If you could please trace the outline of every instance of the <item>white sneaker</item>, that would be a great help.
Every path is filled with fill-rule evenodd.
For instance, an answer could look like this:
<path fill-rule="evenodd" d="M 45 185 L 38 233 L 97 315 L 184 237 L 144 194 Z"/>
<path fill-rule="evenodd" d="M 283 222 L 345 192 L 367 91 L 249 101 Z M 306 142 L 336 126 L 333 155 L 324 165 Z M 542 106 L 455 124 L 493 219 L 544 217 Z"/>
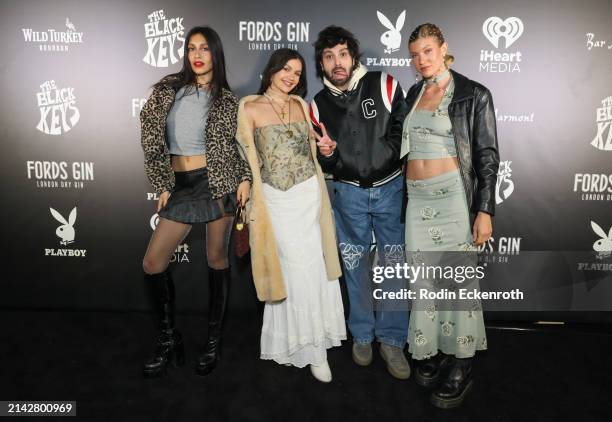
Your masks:
<path fill-rule="evenodd" d="M 324 383 L 328 383 L 332 381 L 332 376 L 330 368 L 327 361 L 322 364 L 317 366 L 310 364 L 311 373 L 316 379 Z"/>

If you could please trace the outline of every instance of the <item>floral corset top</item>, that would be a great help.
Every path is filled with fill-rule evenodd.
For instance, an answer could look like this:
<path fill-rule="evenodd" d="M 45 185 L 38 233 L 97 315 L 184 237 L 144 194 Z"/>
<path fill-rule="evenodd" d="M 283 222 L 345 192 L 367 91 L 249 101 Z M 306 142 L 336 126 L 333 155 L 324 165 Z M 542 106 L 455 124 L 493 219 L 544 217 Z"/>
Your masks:
<path fill-rule="evenodd" d="M 453 95 L 454 89 L 454 83 L 452 77 L 439 105 L 435 111 L 427 110 L 414 110 L 410 118 L 408 125 L 410 144 L 410 152 L 408 156 L 408 160 L 421 159 L 433 159 L 453 157 L 457 156 L 452 127 L 448 112 L 448 107 Z"/>
<path fill-rule="evenodd" d="M 281 124 L 273 124 L 255 128 L 255 143 L 261 165 L 261 174 L 263 182 L 279 190 L 286 191 L 295 185 L 308 179 L 315 175 L 316 171 L 308 140 L 309 136 L 309 126 L 306 120 L 298 123 L 293 123 L 289 126 Z"/>

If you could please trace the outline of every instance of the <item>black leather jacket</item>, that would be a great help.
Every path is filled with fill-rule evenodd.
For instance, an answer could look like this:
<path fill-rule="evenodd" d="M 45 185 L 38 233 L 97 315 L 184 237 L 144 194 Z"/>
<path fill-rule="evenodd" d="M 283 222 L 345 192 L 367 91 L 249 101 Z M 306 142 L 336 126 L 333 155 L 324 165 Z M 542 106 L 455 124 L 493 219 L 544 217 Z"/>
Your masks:
<path fill-rule="evenodd" d="M 452 125 L 461 175 L 463 181 L 468 205 L 473 222 L 476 213 L 480 211 L 495 215 L 495 193 L 499 161 L 495 111 L 490 91 L 482 85 L 452 70 L 450 70 L 455 83 L 454 94 L 448 108 L 449 117 Z M 411 87 L 406 97 L 408 110 L 412 110 L 425 81 L 421 81 Z"/>
<path fill-rule="evenodd" d="M 378 71 L 372 71 L 365 74 L 353 90 L 335 95 L 326 87 L 316 95 L 311 103 L 310 113 L 314 126 L 318 127 L 320 122 L 324 123 L 330 137 L 337 142 L 337 147 L 333 155 L 327 159 L 318 153 L 318 159 L 324 172 L 332 174 L 336 180 L 341 180 L 365 188 L 381 185 L 400 174 L 401 162 L 399 155 L 402 137 L 402 124 L 407 112 L 402 90 L 398 82 L 388 74 Z"/>

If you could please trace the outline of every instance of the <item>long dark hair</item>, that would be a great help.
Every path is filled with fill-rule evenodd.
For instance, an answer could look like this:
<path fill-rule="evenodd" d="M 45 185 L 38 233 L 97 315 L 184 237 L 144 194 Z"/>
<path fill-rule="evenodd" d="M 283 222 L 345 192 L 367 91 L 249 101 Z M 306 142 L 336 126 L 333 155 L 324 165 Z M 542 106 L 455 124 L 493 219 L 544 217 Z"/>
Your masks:
<path fill-rule="evenodd" d="M 230 90 L 226 77 L 225 60 L 223 48 L 220 37 L 216 31 L 210 27 L 206 26 L 196 26 L 190 30 L 185 38 L 183 61 L 183 67 L 179 72 L 172 74 L 166 76 L 154 85 L 154 88 L 168 85 L 172 87 L 176 92 L 186 85 L 193 84 L 196 80 L 196 76 L 191 67 L 188 56 L 188 45 L 192 36 L 196 34 L 200 34 L 205 37 L 212 56 L 212 71 L 213 73 L 210 88 L 211 95 L 213 100 L 217 99 L 220 96 L 222 88 Z"/>
<path fill-rule="evenodd" d="M 264 94 L 271 84 L 271 79 L 274 74 L 283 69 L 289 60 L 297 59 L 301 62 L 302 68 L 301 74 L 298 83 L 290 93 L 304 98 L 307 92 L 307 87 L 306 68 L 304 59 L 297 50 L 286 48 L 282 48 L 273 52 L 268 61 L 262 73 L 262 78 L 260 87 L 258 93 L 260 95 Z"/>
<path fill-rule="evenodd" d="M 338 26 L 331 25 L 319 32 L 318 37 L 314 44 L 315 51 L 316 73 L 318 78 L 322 80 L 325 75 L 321 65 L 323 52 L 326 48 L 332 48 L 339 44 L 342 44 L 346 43 L 350 54 L 354 61 L 353 70 L 354 70 L 358 67 L 361 54 L 358 41 L 350 31 Z"/>

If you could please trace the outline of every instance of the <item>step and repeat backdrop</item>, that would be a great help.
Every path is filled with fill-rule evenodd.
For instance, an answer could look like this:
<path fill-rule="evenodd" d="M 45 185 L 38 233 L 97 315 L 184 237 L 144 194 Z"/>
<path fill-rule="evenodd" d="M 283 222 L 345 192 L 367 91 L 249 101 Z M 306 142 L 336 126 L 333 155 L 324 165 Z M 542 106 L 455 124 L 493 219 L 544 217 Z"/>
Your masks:
<path fill-rule="evenodd" d="M 487 86 L 494 93 L 501 158 L 496 196 L 497 207 L 493 237 L 481 250 L 488 269 L 485 285 L 493 289 L 521 289 L 530 299 L 507 311 L 603 311 L 612 309 L 612 80 L 612 4 L 608 0 L 564 1 L 399 1 L 334 3 L 318 0 L 307 2 L 238 1 L 226 2 L 182 0 L 169 1 L 12 1 L 1 2 L 1 68 L 2 212 L 6 235 L 0 307 L 141 310 L 149 308 L 140 265 L 157 218 L 155 211 L 157 197 L 145 179 L 140 141 L 139 113 L 155 81 L 181 68 L 185 34 L 194 25 L 210 25 L 220 33 L 225 49 L 230 85 L 239 97 L 256 92 L 260 73 L 272 51 L 281 47 L 295 48 L 307 59 L 308 100 L 323 87 L 315 77 L 313 44 L 319 31 L 330 23 L 346 27 L 358 37 L 363 51 L 362 63 L 370 70 L 382 70 L 396 77 L 405 91 L 416 81 L 407 46 L 408 35 L 419 24 L 430 21 L 442 27 L 455 60 L 454 69 Z M 197 226 L 173 256 L 180 309 L 190 311 L 206 309 L 207 293 L 204 229 Z M 233 309 L 250 309 L 256 303 L 247 262 L 234 261 L 235 275 L 231 298 Z M 572 321 L 579 312 L 563 312 L 563 319 Z"/>

